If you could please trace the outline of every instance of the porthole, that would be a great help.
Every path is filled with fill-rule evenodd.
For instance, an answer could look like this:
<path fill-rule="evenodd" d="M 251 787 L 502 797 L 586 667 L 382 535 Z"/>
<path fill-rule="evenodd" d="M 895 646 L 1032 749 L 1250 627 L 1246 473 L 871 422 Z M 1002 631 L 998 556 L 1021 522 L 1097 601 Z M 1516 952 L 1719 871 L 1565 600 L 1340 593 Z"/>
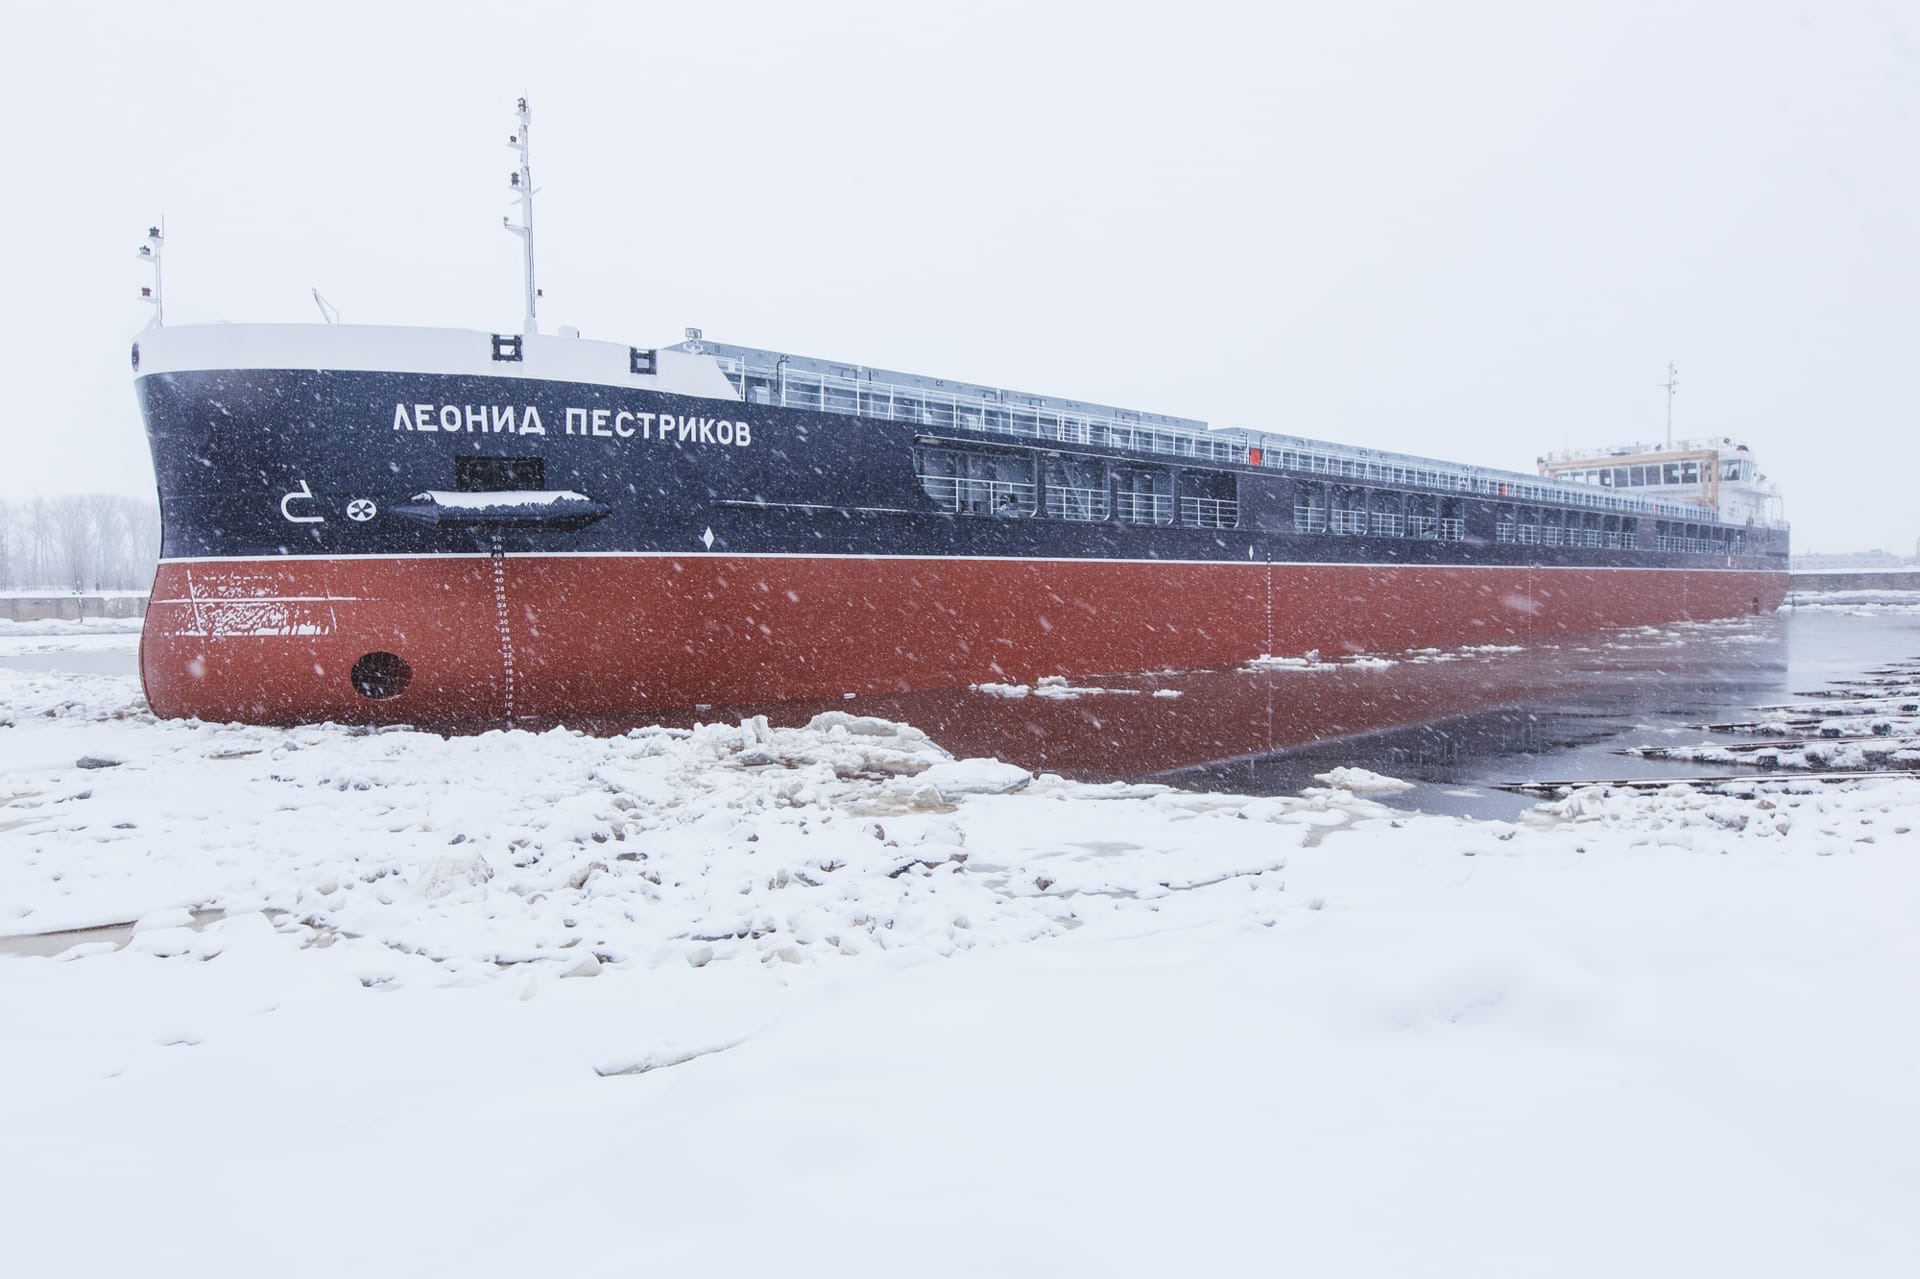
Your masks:
<path fill-rule="evenodd" d="M 354 663 L 350 673 L 351 682 L 358 693 L 371 700 L 386 700 L 399 696 L 410 684 L 412 673 L 409 664 L 397 655 L 387 652 L 377 651 L 365 654 Z"/>

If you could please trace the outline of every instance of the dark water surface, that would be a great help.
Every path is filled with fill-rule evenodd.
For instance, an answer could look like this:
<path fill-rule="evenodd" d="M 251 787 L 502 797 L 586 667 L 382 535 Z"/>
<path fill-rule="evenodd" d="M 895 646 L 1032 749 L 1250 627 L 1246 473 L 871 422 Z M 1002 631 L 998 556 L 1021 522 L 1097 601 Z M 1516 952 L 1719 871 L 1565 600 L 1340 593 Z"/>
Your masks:
<path fill-rule="evenodd" d="M 1704 725 L 1757 720 L 1757 707 L 1778 704 L 1890 662 L 1920 658 L 1920 614 L 1853 615 L 1806 609 L 1743 621 L 1606 635 L 1486 662 L 1481 669 L 1499 705 L 1332 742 L 1279 749 L 1253 757 L 1169 771 L 1158 778 L 1187 788 L 1288 794 L 1312 783 L 1312 775 L 1343 764 L 1362 767 L 1417 783 L 1414 790 L 1381 798 L 1396 806 L 1483 816 L 1513 816 L 1538 801 L 1490 788 L 1504 782 L 1752 775 L 1756 768 L 1643 758 L 1619 753 L 1626 748 L 1751 740 L 1749 734 L 1705 732 Z"/>
<path fill-rule="evenodd" d="M 1920 613 L 1801 609 L 1752 618 L 1603 633 L 1517 651 L 1400 655 L 1386 667 L 1336 663 L 1332 669 L 1190 671 L 1077 682 L 1109 690 L 1068 697 L 1002 697 L 966 690 L 860 697 L 842 702 L 755 708 L 779 723 L 796 723 L 829 706 L 913 723 L 958 755 L 987 755 L 1085 780 L 1157 780 L 1188 789 L 1292 795 L 1333 767 L 1354 765 L 1416 783 L 1414 790 L 1380 797 L 1397 806 L 1480 816 L 1514 816 L 1537 801 L 1491 788 L 1501 782 L 1741 775 L 1752 769 L 1637 758 L 1616 753 L 1629 745 L 1666 746 L 1742 737 L 1704 732 L 1700 725 L 1758 719 L 1756 710 L 1892 661 L 1920 658 Z"/>

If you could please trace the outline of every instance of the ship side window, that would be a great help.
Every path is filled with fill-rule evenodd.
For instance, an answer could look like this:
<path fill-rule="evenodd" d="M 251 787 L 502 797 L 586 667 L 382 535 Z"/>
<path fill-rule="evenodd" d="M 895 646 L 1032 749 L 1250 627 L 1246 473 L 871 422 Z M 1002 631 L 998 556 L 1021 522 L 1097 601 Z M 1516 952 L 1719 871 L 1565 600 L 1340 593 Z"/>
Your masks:
<path fill-rule="evenodd" d="M 1081 522 L 1097 522 L 1107 520 L 1109 512 L 1109 493 L 1105 463 L 1089 459 L 1055 457 L 1045 460 L 1045 506 L 1048 517 Z"/>
<path fill-rule="evenodd" d="M 1369 500 L 1369 521 L 1368 530 L 1372 536 L 1401 536 L 1405 526 L 1401 493 L 1392 491 L 1376 490 L 1371 493 Z"/>
<path fill-rule="evenodd" d="M 1233 528 L 1238 526 L 1237 478 L 1233 473 L 1208 471 L 1182 471 L 1178 478 L 1178 511 L 1180 523 L 1188 527 Z"/>
<path fill-rule="evenodd" d="M 957 456 L 952 450 L 933 448 L 918 448 L 915 454 L 915 467 L 923 492 L 937 504 L 948 510 L 957 509 L 957 482 L 963 472 Z"/>
<path fill-rule="evenodd" d="M 1126 466 L 1118 468 L 1116 475 L 1118 518 L 1122 521 L 1135 524 L 1171 524 L 1173 516 L 1172 475 L 1163 468 Z"/>
<path fill-rule="evenodd" d="M 1406 526 L 1405 531 L 1408 536 L 1429 540 L 1438 539 L 1438 498 L 1430 494 L 1409 494 L 1404 497 Z"/>
<path fill-rule="evenodd" d="M 1691 485 L 1700 483 L 1700 466 L 1698 460 L 1690 460 L 1680 463 L 1680 471 L 1681 483 Z"/>
<path fill-rule="evenodd" d="M 1353 535 L 1365 534 L 1367 522 L 1367 496 L 1365 490 L 1346 486 L 1336 486 L 1332 495 L 1331 529 L 1334 534 Z"/>
<path fill-rule="evenodd" d="M 920 448 L 916 454 L 916 470 L 923 492 L 941 509 L 963 514 L 1021 517 L 1033 515 L 1035 507 L 1031 459 L 1023 454 L 932 448 Z"/>
<path fill-rule="evenodd" d="M 457 492 L 541 491 L 546 488 L 543 457 L 455 457 L 454 462 L 454 487 Z"/>
<path fill-rule="evenodd" d="M 1328 526 L 1328 514 L 1326 484 L 1314 482 L 1301 482 L 1295 488 L 1293 508 L 1294 518 L 1294 531 L 1301 533 L 1325 533 Z"/>

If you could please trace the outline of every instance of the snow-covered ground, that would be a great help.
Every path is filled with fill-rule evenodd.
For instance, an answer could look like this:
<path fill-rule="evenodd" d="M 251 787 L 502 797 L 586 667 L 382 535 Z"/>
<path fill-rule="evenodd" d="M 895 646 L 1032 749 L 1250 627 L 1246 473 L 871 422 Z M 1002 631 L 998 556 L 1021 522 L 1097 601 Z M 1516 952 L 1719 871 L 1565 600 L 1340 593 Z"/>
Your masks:
<path fill-rule="evenodd" d="M 1651 795 L 1582 790 L 1510 824 L 1406 814 L 1378 804 L 1390 780 L 1342 769 L 1299 797 L 1261 799 L 1066 782 L 991 760 L 955 760 L 912 728 L 840 714 L 791 730 L 754 722 L 593 738 L 561 731 L 463 737 L 155 722 L 131 673 L 0 663 L 0 1250 L 9 1273 L 520 1275 L 553 1271 L 792 1275 L 1171 1274 L 1223 1269 L 1330 1275 L 1910 1275 L 1920 1268 L 1920 930 L 1920 782 L 1765 787 L 1745 800 L 1680 787 Z M 8 649 L 116 644 L 11 631 Z"/>

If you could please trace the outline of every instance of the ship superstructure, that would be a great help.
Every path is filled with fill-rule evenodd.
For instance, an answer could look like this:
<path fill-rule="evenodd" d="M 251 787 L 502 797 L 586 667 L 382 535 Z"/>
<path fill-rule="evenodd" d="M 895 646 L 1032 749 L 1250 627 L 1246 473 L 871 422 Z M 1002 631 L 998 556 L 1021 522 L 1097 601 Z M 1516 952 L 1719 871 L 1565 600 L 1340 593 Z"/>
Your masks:
<path fill-rule="evenodd" d="M 1724 522 L 1759 526 L 1783 524 L 1782 501 L 1777 487 L 1759 470 L 1757 460 L 1746 443 L 1728 436 L 1680 440 L 1666 445 L 1634 444 L 1550 453 L 1539 460 L 1539 474 L 1551 478 L 1669 501 L 1694 504 L 1715 511 Z"/>

